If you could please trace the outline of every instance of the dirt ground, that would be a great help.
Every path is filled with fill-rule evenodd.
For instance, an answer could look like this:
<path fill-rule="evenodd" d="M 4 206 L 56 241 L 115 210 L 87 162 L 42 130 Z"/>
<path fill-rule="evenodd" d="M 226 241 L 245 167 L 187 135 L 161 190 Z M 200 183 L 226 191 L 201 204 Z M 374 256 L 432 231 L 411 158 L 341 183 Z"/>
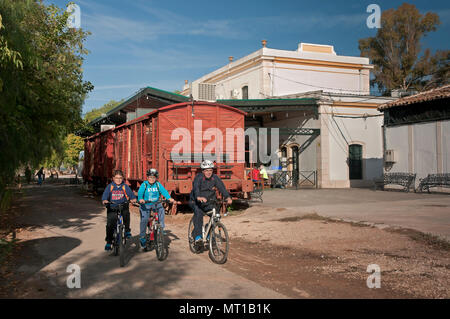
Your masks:
<path fill-rule="evenodd" d="M 263 205 L 257 205 L 244 210 L 235 210 L 222 219 L 228 230 L 231 240 L 229 257 L 227 263 L 216 267 L 229 271 L 290 298 L 450 298 L 450 250 L 448 242 L 412 230 L 398 229 L 381 229 L 363 224 L 342 222 L 319 216 L 314 211 L 279 208 L 274 209 Z M 0 298 L 56 298 L 65 296 L 48 284 L 48 279 L 35 277 L 33 281 L 28 281 L 24 290 L 17 269 L 40 263 L 41 256 L 27 254 L 27 242 L 40 237 L 40 228 L 24 224 L 17 231 L 18 244 L 0 268 L 1 281 L 0 286 Z M 180 239 L 186 241 L 188 224 L 192 214 L 187 213 L 174 216 L 166 216 L 167 229 Z M 381 273 L 381 288 L 368 289 L 367 278 L 372 274 L 367 272 L 367 267 L 372 264 L 380 265 Z M 64 227 L 73 227 L 82 232 L 88 226 L 91 216 L 81 217 L 72 225 L 65 225 L 73 222 L 64 222 Z M 132 218 L 137 218 L 138 214 L 137 210 L 132 210 Z M 199 256 L 209 262 L 207 252 Z M 57 207 L 64 208 L 65 202 L 60 202 Z M 83 195 L 78 205 L 83 205 Z M 191 254 L 187 248 L 184 253 Z"/>
<path fill-rule="evenodd" d="M 260 206 L 233 213 L 222 220 L 229 230 L 231 241 L 229 258 L 224 267 L 285 295 L 291 298 L 450 298 L 450 251 L 448 243 L 431 238 L 413 230 L 393 229 L 381 229 L 361 224 L 341 222 L 322 217 L 312 212 L 302 212 L 295 218 L 283 218 L 288 210 L 282 208 L 272 209 Z M 368 273 L 367 269 L 370 264 L 378 264 L 381 271 L 381 288 L 368 289 L 367 284 Z M 171 223 L 183 226 L 188 222 L 190 215 L 170 217 Z"/>

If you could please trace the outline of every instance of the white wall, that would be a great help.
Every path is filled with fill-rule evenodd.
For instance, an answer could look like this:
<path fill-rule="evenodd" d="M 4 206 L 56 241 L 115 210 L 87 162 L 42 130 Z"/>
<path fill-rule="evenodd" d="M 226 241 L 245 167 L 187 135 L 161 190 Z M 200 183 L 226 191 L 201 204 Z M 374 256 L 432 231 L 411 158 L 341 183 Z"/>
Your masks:
<path fill-rule="evenodd" d="M 260 93 L 262 85 L 262 65 L 258 65 L 249 69 L 230 77 L 220 81 L 216 83 L 215 93 L 217 99 L 232 99 L 231 92 L 232 90 L 237 89 L 238 93 L 237 99 L 242 99 L 242 86 L 248 86 L 248 99 L 256 99 L 263 98 Z"/>
<path fill-rule="evenodd" d="M 336 107 L 324 107 L 321 112 L 321 116 L 325 118 L 323 122 L 328 131 L 329 147 L 328 152 L 328 156 L 329 168 L 329 181 L 337 187 L 346 187 L 350 186 L 348 161 L 349 155 L 349 145 L 354 144 L 362 145 L 363 173 L 363 177 L 362 182 L 357 186 L 370 186 L 373 178 L 383 175 L 383 140 L 381 127 L 383 120 L 383 116 L 362 118 L 344 118 L 333 116 L 334 115 L 347 114 L 352 113 L 351 117 L 363 116 L 365 113 L 375 115 L 380 114 L 374 109 L 367 109 Z"/>
<path fill-rule="evenodd" d="M 275 64 L 273 87 L 273 95 L 278 96 L 318 90 L 323 90 L 327 92 L 346 93 L 367 93 L 365 82 L 369 81 L 367 76 L 360 76 L 358 70 L 346 69 L 340 69 L 327 67 L 309 66 L 300 66 L 288 64 Z M 362 77 L 366 78 L 362 82 Z"/>
<path fill-rule="evenodd" d="M 386 127 L 386 150 L 394 150 L 395 156 L 395 162 L 389 172 L 409 172 L 409 157 L 408 134 L 408 128 L 407 124 L 402 126 L 390 127 Z"/>
<path fill-rule="evenodd" d="M 442 123 L 441 121 L 442 135 L 442 140 L 441 138 L 442 144 L 442 173 L 450 173 L 450 121 L 443 121 Z"/>
<path fill-rule="evenodd" d="M 414 167 L 414 172 L 417 174 L 416 179 L 416 183 L 418 183 L 418 180 L 425 177 L 429 174 L 437 174 L 437 149 L 436 126 L 436 122 L 431 123 L 421 124 L 414 124 L 413 127 Z"/>
<path fill-rule="evenodd" d="M 407 172 L 416 173 L 416 188 L 420 178 L 425 178 L 428 174 L 445 173 L 450 173 L 450 121 L 443 121 L 439 123 L 441 127 L 440 130 L 436 122 L 426 123 L 419 123 L 386 128 L 386 149 L 393 149 L 395 153 L 395 162 L 391 169 L 385 170 L 389 172 Z"/>

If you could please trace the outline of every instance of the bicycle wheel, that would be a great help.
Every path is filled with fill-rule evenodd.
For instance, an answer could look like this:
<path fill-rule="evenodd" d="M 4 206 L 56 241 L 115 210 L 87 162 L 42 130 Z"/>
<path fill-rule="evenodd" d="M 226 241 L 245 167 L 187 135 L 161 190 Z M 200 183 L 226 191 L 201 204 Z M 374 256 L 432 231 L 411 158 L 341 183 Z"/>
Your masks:
<path fill-rule="evenodd" d="M 119 247 L 120 245 L 119 251 L 120 267 L 124 267 L 125 263 L 125 257 L 126 249 L 125 251 L 126 243 L 126 238 L 124 232 L 124 225 L 120 225 Z"/>
<path fill-rule="evenodd" d="M 117 226 L 115 230 L 114 229 L 113 240 L 113 252 L 114 256 L 117 256 L 119 253 L 119 244 L 120 240 L 119 236 L 117 232 Z"/>
<path fill-rule="evenodd" d="M 220 221 L 214 225 L 210 231 L 209 250 L 209 256 L 212 261 L 218 264 L 223 264 L 226 262 L 229 250 L 229 239 L 227 231 L 224 225 Z"/>
<path fill-rule="evenodd" d="M 155 235 L 155 239 L 156 243 L 155 244 L 157 259 L 161 261 L 165 259 L 166 257 L 164 241 L 164 237 L 163 230 L 159 227 L 157 227 Z"/>

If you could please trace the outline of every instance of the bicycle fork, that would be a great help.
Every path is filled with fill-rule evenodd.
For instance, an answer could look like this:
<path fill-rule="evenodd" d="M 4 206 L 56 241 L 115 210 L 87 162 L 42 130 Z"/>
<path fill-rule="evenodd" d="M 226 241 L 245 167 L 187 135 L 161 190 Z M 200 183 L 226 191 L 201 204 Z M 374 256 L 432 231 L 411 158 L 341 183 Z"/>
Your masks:
<path fill-rule="evenodd" d="M 150 234 L 150 240 L 153 241 L 154 239 L 154 232 L 155 234 L 154 228 L 156 227 L 154 227 L 152 218 L 149 218 L 148 226 L 151 231 Z M 159 221 L 158 220 L 158 216 L 156 214 L 155 218 L 155 222 Z"/>

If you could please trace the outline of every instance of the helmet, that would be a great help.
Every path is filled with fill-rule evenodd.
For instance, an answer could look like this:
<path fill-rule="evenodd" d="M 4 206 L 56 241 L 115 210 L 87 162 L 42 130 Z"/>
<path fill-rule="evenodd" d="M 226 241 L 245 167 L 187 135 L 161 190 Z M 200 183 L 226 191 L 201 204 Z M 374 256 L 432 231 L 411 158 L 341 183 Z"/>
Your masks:
<path fill-rule="evenodd" d="M 209 168 L 213 169 L 214 167 L 214 163 L 212 161 L 208 160 L 204 160 L 201 164 L 201 168 L 202 170 L 207 169 L 211 169 Z"/>
<path fill-rule="evenodd" d="M 152 168 L 148 170 L 147 171 L 146 173 L 147 177 L 150 176 L 156 176 L 154 177 L 158 178 L 158 174 L 159 175 L 157 170 L 154 168 Z"/>

